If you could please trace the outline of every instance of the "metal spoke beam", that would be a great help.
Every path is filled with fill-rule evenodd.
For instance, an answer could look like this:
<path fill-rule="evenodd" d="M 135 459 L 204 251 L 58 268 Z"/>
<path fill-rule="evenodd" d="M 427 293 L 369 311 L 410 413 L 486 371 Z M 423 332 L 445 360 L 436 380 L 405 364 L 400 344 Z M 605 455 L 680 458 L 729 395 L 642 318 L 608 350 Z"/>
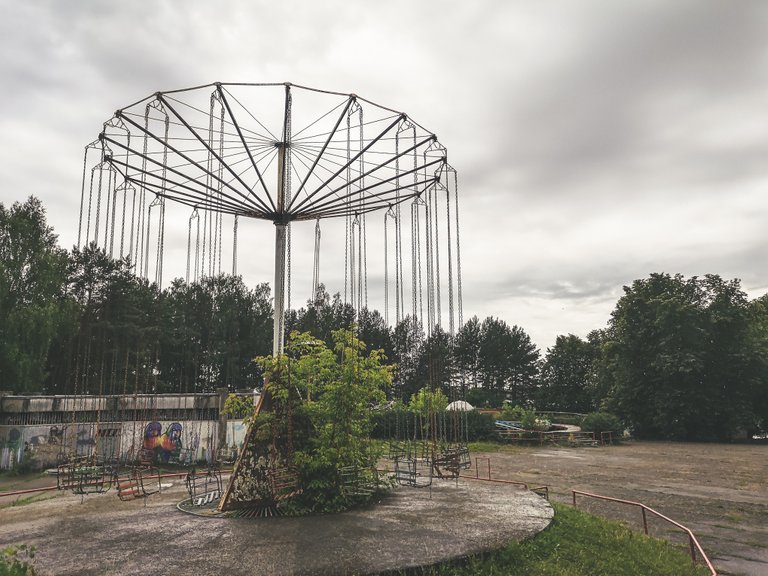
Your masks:
<path fill-rule="evenodd" d="M 163 99 L 162 94 L 157 97 L 174 115 L 186 128 L 205 148 L 216 160 L 232 174 L 236 175 L 229 165 L 208 144 L 199 134 L 176 110 L 167 100 Z M 254 194 L 254 198 L 259 202 L 265 211 L 269 211 L 269 207 L 261 198 Z M 250 149 L 245 147 L 249 157 L 253 163 L 255 169 L 255 163 L 253 160 Z"/>
<path fill-rule="evenodd" d="M 179 156 L 201 171 L 204 174 L 221 183 L 226 187 L 234 192 L 256 210 L 263 211 L 259 206 L 252 204 L 250 198 L 221 178 L 201 166 L 185 154 L 177 149 L 173 146 L 164 142 L 153 133 L 129 118 L 121 116 L 143 133 L 151 137 L 159 143 Z M 105 140 L 131 152 L 142 159 L 152 162 L 162 168 L 163 164 L 153 159 L 147 154 L 126 146 L 104 135 Z M 240 182 L 247 190 L 249 188 L 236 173 L 229 168 L 230 172 L 238 182 Z M 172 170 L 183 177 L 190 178 L 188 176 L 171 167 L 167 166 L 167 170 Z M 130 166 L 138 171 L 143 170 Z M 218 194 L 220 191 L 211 189 Z"/>
<path fill-rule="evenodd" d="M 259 182 L 266 195 L 272 210 L 276 212 L 277 209 L 271 195 L 265 182 L 243 134 L 242 130 L 233 113 L 224 92 L 221 88 L 221 85 L 217 85 L 217 90 L 222 102 L 224 105 L 232 124 L 235 128 L 243 146 L 247 152 L 257 176 Z"/>

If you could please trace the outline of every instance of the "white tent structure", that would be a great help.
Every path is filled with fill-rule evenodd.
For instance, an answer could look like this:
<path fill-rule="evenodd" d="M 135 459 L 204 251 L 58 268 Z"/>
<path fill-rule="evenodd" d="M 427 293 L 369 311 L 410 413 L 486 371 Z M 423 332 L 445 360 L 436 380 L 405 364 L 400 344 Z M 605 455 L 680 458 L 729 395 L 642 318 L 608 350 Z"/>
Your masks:
<path fill-rule="evenodd" d="M 447 411 L 458 411 L 465 412 L 474 410 L 473 406 L 467 402 L 463 400 L 458 400 L 456 401 L 450 402 L 446 408 Z"/>

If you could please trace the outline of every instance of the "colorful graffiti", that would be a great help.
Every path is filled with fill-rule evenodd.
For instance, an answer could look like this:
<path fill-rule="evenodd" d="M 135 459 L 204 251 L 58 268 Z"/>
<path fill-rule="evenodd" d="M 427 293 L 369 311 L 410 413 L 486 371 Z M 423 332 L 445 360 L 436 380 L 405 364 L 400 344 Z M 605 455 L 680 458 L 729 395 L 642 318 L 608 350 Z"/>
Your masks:
<path fill-rule="evenodd" d="M 154 460 L 165 463 L 172 462 L 179 462 L 182 449 L 182 436 L 183 426 L 178 422 L 174 422 L 162 433 L 162 425 L 158 422 L 154 421 L 147 424 L 144 432 L 143 447 L 145 451 L 153 453 Z"/>
<path fill-rule="evenodd" d="M 21 431 L 16 428 L 10 428 L 5 435 L 5 438 L 0 441 L 0 469 L 13 469 L 23 458 L 24 452 L 22 446 L 23 437 Z"/>
<path fill-rule="evenodd" d="M 139 458 L 151 459 L 157 462 L 187 465 L 200 461 L 213 461 L 218 456 L 218 422 L 211 420 L 159 420 L 139 421 L 90 423 L 23 425 L 0 425 L 0 470 L 11 469 L 28 456 L 32 459 L 38 468 L 55 466 L 61 457 L 71 454 L 82 456 L 95 455 L 109 461 L 134 462 Z M 226 442 L 233 448 L 241 444 L 245 431 L 240 421 L 229 421 L 227 428 Z"/>

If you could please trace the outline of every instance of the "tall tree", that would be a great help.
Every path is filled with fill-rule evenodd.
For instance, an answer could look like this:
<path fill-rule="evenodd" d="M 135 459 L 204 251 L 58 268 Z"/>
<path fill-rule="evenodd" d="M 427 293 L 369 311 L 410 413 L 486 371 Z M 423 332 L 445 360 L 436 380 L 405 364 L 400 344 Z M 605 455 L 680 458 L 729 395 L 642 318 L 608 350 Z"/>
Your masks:
<path fill-rule="evenodd" d="M 330 347 L 334 346 L 332 333 L 336 330 L 345 329 L 350 329 L 355 319 L 355 311 L 351 304 L 343 302 L 339 293 L 334 294 L 332 298 L 323 284 L 320 284 L 313 299 L 308 301 L 306 307 L 296 310 L 291 310 L 286 316 L 286 337 L 294 331 L 303 332 L 308 332 L 314 336 L 323 340 Z"/>
<path fill-rule="evenodd" d="M 540 380 L 541 384 L 536 405 L 540 409 L 579 412 L 585 413 L 596 409 L 589 387 L 593 372 L 593 367 L 597 354 L 597 348 L 589 342 L 583 340 L 577 336 L 570 334 L 557 336 L 555 345 L 547 351 L 542 367 Z"/>
<path fill-rule="evenodd" d="M 406 401 L 422 387 L 427 386 L 427 383 L 419 380 L 418 363 L 424 341 L 424 335 L 420 323 L 408 315 L 395 326 L 392 336 L 393 342 L 393 359 L 396 366 L 393 387 L 393 393 L 396 398 Z"/>
<path fill-rule="evenodd" d="M 606 411 L 616 380 L 616 341 L 611 328 L 590 331 L 587 340 L 593 349 L 595 355 L 587 384 L 587 389 L 590 395 L 592 406 L 599 411 Z"/>
<path fill-rule="evenodd" d="M 538 370 L 539 352 L 529 335 L 521 328 L 515 325 L 511 327 L 504 321 L 496 318 L 488 317 L 482 322 L 481 329 L 479 354 L 481 367 L 481 379 L 484 387 L 495 392 L 497 405 L 505 398 L 516 404 L 531 404 L 534 398 L 535 380 Z"/>
<path fill-rule="evenodd" d="M 756 420 L 754 405 L 756 388 L 764 384 L 752 358 L 759 354 L 754 337 L 747 299 L 737 280 L 725 281 L 715 275 L 685 279 L 681 275 L 653 274 L 647 279 L 634 281 L 619 301 L 611 317 L 611 329 L 615 343 L 610 347 L 613 357 L 615 379 L 611 401 L 613 409 L 630 423 L 639 435 L 690 440 L 727 439 Z"/>
<path fill-rule="evenodd" d="M 8 209 L 0 202 L 0 383 L 16 392 L 41 392 L 46 376 L 46 361 L 52 341 L 63 319 L 64 307 L 63 288 L 66 277 L 67 255 L 57 244 L 57 237 L 47 224 L 44 209 L 38 199 L 31 197 L 24 203 L 15 203 Z"/>
<path fill-rule="evenodd" d="M 59 393 L 77 393 L 102 394 L 157 391 L 157 370 L 158 346 L 161 324 L 158 314 L 158 294 L 155 286 L 133 275 L 128 259 L 114 260 L 94 244 L 82 248 L 74 248 L 71 256 L 67 284 L 67 294 L 74 306 L 75 320 L 69 333 L 61 333 L 57 348 L 65 357 L 50 362 L 58 366 L 55 377 L 49 384 L 50 390 Z"/>
<path fill-rule="evenodd" d="M 368 351 L 377 350 L 382 350 L 386 358 L 391 359 L 393 355 L 392 333 L 381 314 L 376 310 L 364 308 L 357 313 L 357 337 L 365 343 Z"/>
<path fill-rule="evenodd" d="M 751 367 L 750 372 L 753 376 L 750 383 L 752 403 L 751 407 L 753 416 L 752 422 L 744 424 L 750 436 L 760 431 L 768 431 L 768 293 L 749 303 L 750 326 L 749 331 L 749 348 L 752 352 L 749 359 Z"/>
<path fill-rule="evenodd" d="M 249 291 L 239 276 L 221 275 L 203 278 L 200 282 L 187 285 L 181 280 L 175 280 L 162 296 L 163 326 L 159 359 L 160 384 L 164 390 L 183 392 L 209 391 L 219 387 L 227 387 L 231 389 L 253 388 L 261 385 L 260 369 L 252 360 L 255 356 L 270 354 L 272 342 L 272 310 L 269 287 L 264 283 Z"/>
<path fill-rule="evenodd" d="M 450 335 L 439 327 L 435 327 L 431 334 L 427 337 L 420 349 L 418 356 L 416 380 L 420 383 L 422 389 L 425 388 L 431 391 L 441 390 L 447 397 L 452 398 L 456 395 L 452 392 L 453 385 L 456 380 L 456 371 L 453 353 L 453 344 Z"/>
<path fill-rule="evenodd" d="M 477 388 L 480 383 L 480 373 L 481 369 L 480 358 L 481 326 L 480 322 L 477 316 L 473 316 L 461 327 L 456 336 L 455 341 L 454 354 L 459 378 L 461 382 L 462 390 L 462 396 L 466 391 L 466 387 Z"/>

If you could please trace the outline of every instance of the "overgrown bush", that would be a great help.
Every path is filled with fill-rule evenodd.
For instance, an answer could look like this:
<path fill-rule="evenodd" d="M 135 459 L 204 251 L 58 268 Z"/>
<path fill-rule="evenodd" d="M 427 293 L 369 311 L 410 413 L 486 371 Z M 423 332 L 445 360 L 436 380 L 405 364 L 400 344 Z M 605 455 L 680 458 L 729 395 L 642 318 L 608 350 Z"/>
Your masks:
<path fill-rule="evenodd" d="M 408 407 L 410 411 L 418 413 L 424 416 L 428 415 L 430 411 L 434 413 L 439 413 L 445 411 L 450 401 L 446 395 L 439 389 L 432 391 L 426 388 L 421 388 L 418 392 L 412 395 Z"/>
<path fill-rule="evenodd" d="M 384 357 L 380 350 L 366 351 L 365 345 L 348 330 L 332 331 L 334 349 L 329 349 L 324 342 L 306 333 L 292 333 L 287 352 L 292 355 L 290 380 L 281 375 L 282 392 L 286 399 L 298 389 L 302 400 L 293 406 L 293 413 L 297 420 L 294 424 L 293 436 L 295 451 L 293 457 L 302 481 L 303 491 L 293 502 L 299 510 L 311 512 L 336 512 L 364 502 L 375 496 L 369 490 L 375 491 L 388 487 L 374 472 L 379 455 L 374 445 L 367 441 L 372 427 L 370 406 L 383 402 L 386 388 L 391 385 L 392 369 L 383 363 Z M 276 374 L 273 359 L 261 359 L 263 372 L 271 384 Z M 352 482 L 364 484 L 367 490 L 361 491 L 352 490 L 343 477 L 346 470 L 350 474 Z M 302 428 L 306 431 L 303 437 L 300 432 Z"/>
<path fill-rule="evenodd" d="M 621 431 L 623 428 L 622 424 L 618 417 L 613 414 L 606 412 L 595 412 L 586 415 L 582 420 L 581 425 L 582 430 L 590 432 L 600 433 L 601 432 L 613 432 L 615 433 Z"/>
<path fill-rule="evenodd" d="M 507 404 L 502 411 L 500 420 L 519 422 L 521 427 L 526 430 L 545 431 L 549 429 L 550 421 L 546 419 L 537 416 L 535 409 L 527 409 L 518 405 L 512 406 Z"/>
<path fill-rule="evenodd" d="M 25 544 L 14 546 L 8 546 L 0 550 L 0 576 L 33 576 L 36 574 L 33 564 L 36 550 L 34 546 L 29 546 Z"/>

